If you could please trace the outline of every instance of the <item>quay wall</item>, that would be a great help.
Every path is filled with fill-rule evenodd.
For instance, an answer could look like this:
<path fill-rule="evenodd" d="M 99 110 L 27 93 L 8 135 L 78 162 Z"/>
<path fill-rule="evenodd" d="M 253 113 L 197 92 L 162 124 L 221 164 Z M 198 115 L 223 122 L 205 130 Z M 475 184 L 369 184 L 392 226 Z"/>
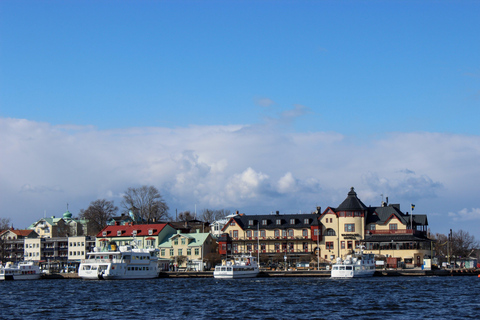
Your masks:
<path fill-rule="evenodd" d="M 397 276 L 476 276 L 480 277 L 480 269 L 464 269 L 442 270 L 402 269 L 394 269 L 390 270 L 377 270 L 373 276 L 379 277 L 388 276 L 386 277 Z M 284 271 L 269 271 L 262 271 L 259 273 L 259 277 L 330 277 L 330 270 L 306 270 Z M 213 271 L 193 272 L 177 272 L 172 271 L 168 272 L 161 272 L 158 278 L 213 278 Z M 80 279 L 77 273 L 55 273 L 51 274 L 46 274 L 42 275 L 42 279 Z"/>

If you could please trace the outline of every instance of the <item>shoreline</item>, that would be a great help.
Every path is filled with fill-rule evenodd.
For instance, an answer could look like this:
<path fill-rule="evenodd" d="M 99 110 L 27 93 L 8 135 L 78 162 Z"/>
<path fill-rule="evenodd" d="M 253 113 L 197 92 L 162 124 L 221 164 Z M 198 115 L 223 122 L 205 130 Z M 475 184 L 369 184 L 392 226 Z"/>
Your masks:
<path fill-rule="evenodd" d="M 410 269 L 389 269 L 387 270 L 379 270 L 375 271 L 374 277 L 414 276 L 475 276 L 480 277 L 480 269 L 472 269 L 432 270 Z M 258 277 L 262 278 L 273 277 L 330 277 L 331 270 L 306 270 L 284 271 L 276 271 L 264 270 L 259 273 Z M 213 278 L 213 271 L 208 271 L 198 272 L 194 271 L 182 272 L 169 271 L 167 272 L 161 272 L 158 278 Z M 52 274 L 44 274 L 41 279 L 81 279 L 77 273 L 54 273 Z"/>

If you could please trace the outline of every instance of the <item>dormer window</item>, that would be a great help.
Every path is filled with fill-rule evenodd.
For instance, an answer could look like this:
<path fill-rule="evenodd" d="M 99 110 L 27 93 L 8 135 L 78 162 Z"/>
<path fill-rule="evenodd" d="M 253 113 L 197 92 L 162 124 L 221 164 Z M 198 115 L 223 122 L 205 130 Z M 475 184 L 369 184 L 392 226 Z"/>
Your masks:
<path fill-rule="evenodd" d="M 281 225 L 281 219 L 276 219 L 276 225 Z"/>
<path fill-rule="evenodd" d="M 254 220 L 249 220 L 249 225 L 252 226 L 254 225 Z"/>
<path fill-rule="evenodd" d="M 132 233 L 133 236 L 136 236 L 137 234 L 137 230 L 133 230 Z"/>
<path fill-rule="evenodd" d="M 148 230 L 148 235 L 153 235 L 153 230 L 151 229 Z"/>
<path fill-rule="evenodd" d="M 122 232 L 123 231 L 119 230 L 117 232 L 117 236 L 121 236 Z"/>
<path fill-rule="evenodd" d="M 308 224 L 307 225 L 310 223 L 308 218 L 305 218 L 304 220 L 304 224 Z"/>
<path fill-rule="evenodd" d="M 295 219 L 290 219 L 290 224 L 293 225 L 295 224 Z"/>
<path fill-rule="evenodd" d="M 267 225 L 267 220 L 265 219 L 263 220 L 262 221 L 262 225 Z"/>
<path fill-rule="evenodd" d="M 106 237 L 107 235 L 107 231 L 103 231 L 102 234 L 103 237 Z"/>

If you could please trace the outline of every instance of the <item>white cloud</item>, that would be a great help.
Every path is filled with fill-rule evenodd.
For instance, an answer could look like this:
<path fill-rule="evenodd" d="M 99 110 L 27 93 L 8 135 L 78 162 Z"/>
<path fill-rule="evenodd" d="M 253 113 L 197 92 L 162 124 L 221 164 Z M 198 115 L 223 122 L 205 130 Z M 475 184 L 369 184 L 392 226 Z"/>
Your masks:
<path fill-rule="evenodd" d="M 26 226 L 42 216 L 45 209 L 51 214 L 61 215 L 68 201 L 72 213 L 87 208 L 90 202 L 99 198 L 112 199 L 119 206 L 122 193 L 129 187 L 146 184 L 158 187 L 172 211 L 199 208 L 227 208 L 233 210 L 248 208 L 248 213 L 263 213 L 278 210 L 285 212 L 310 212 L 317 206 L 339 206 L 352 186 L 366 205 L 380 205 L 380 195 L 388 196 L 391 203 L 401 203 L 404 210 L 414 202 L 418 213 L 438 212 L 444 219 L 429 219 L 431 230 L 445 228 L 450 220 L 462 221 L 479 213 L 475 210 L 457 212 L 456 206 L 477 208 L 480 173 L 480 137 L 435 133 L 395 133 L 358 142 L 355 138 L 332 132 L 313 132 L 305 133 L 282 130 L 282 124 L 271 123 L 256 125 L 210 126 L 194 126 L 183 128 L 130 128 L 122 130 L 99 130 L 93 127 L 59 127 L 27 120 L 0 118 L 0 192 L 2 196 L 2 217 L 11 217 L 17 226 Z M 287 117 L 295 117 L 307 111 L 297 106 Z M 472 223 L 465 227 L 473 228 L 479 224 Z"/>
<path fill-rule="evenodd" d="M 455 221 L 463 221 L 480 220 L 480 208 L 471 208 L 471 211 L 466 208 L 463 209 L 457 212 L 449 212 L 448 215 L 450 217 Z"/>

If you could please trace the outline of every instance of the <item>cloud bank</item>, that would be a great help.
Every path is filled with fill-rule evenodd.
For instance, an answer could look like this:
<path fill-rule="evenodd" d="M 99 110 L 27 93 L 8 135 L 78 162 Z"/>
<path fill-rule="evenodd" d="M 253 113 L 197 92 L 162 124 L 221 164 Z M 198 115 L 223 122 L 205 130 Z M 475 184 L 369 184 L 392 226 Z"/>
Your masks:
<path fill-rule="evenodd" d="M 428 219 L 433 232 L 443 232 L 454 225 L 469 231 L 468 227 L 478 229 L 480 221 L 479 209 L 468 210 L 459 208 L 478 208 L 477 197 L 479 193 L 480 167 L 480 137 L 437 133 L 393 133 L 360 141 L 353 137 L 333 132 L 294 132 L 273 121 L 258 125 L 194 126 L 173 129 L 155 127 L 118 130 L 99 130 L 93 127 L 58 126 L 21 119 L 1 118 L 0 123 L 0 147 L 2 154 L 0 161 L 0 189 L 2 196 L 1 217 L 10 217 L 19 228 L 27 226 L 45 215 L 61 215 L 66 209 L 66 203 L 70 204 L 70 211 L 77 213 L 99 197 L 113 200 L 119 205 L 122 193 L 129 187 L 147 184 L 158 188 L 171 208 L 170 212 L 208 208 L 226 208 L 252 214 L 267 213 L 278 210 L 282 212 L 311 212 L 318 206 L 339 206 L 352 186 L 366 205 L 379 205 L 383 195 L 389 197 L 391 203 L 401 203 L 403 211 L 408 210 L 410 203 L 416 203 L 416 213 L 434 214 Z M 297 106 L 283 117 L 293 117 L 308 111 L 302 106 Z M 474 221 L 467 226 L 457 224 L 464 220 Z"/>

